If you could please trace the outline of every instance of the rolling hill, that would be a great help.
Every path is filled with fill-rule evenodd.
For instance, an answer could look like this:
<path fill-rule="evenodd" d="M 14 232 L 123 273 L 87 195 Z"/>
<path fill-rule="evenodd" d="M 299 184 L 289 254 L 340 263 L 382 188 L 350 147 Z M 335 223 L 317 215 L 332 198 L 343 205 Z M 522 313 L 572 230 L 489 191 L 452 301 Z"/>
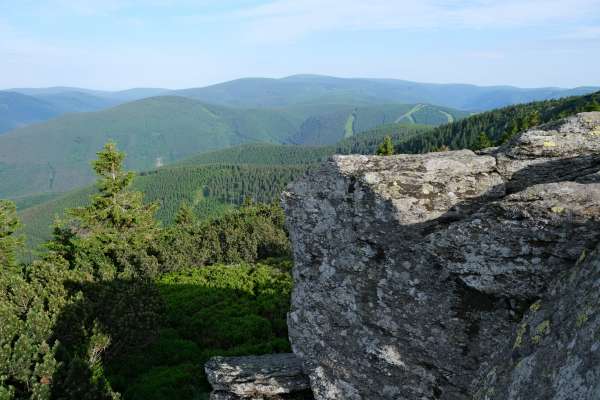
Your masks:
<path fill-rule="evenodd" d="M 427 105 L 381 105 L 365 107 L 342 105 L 325 108 L 307 105 L 273 109 L 269 108 L 242 109 L 208 104 L 184 97 L 162 96 L 135 101 L 97 112 L 68 114 L 43 123 L 25 127 L 0 136 L 0 197 L 14 197 L 51 192 L 62 192 L 88 184 L 94 178 L 88 166 L 98 148 L 109 139 L 115 140 L 128 155 L 126 168 L 142 171 L 169 164 L 197 153 L 221 149 L 245 143 L 290 143 L 311 145 L 332 144 L 359 131 L 366 130 L 387 122 L 399 121 L 406 124 L 418 123 L 434 125 L 467 116 L 465 112 Z"/>
<path fill-rule="evenodd" d="M 474 111 L 482 111 L 513 104 L 591 93 L 599 88 L 581 87 L 572 89 L 552 88 L 539 88 L 527 89 L 508 86 L 497 86 L 485 87 L 461 84 L 432 84 L 390 79 L 351 79 L 312 75 L 296 75 L 280 79 L 258 78 L 245 78 L 199 88 L 172 90 L 157 88 L 136 88 L 118 91 L 106 91 L 69 87 L 29 88 L 14 88 L 0 93 L 0 119 L 0 133 L 68 113 L 97 111 L 121 104 L 157 96 L 175 96 L 191 98 L 206 103 L 241 109 L 277 109 L 283 112 L 290 111 L 288 118 L 300 118 L 300 124 L 310 116 L 329 114 L 325 119 L 346 118 L 349 132 L 352 128 L 352 122 L 348 116 L 352 109 L 393 104 L 434 104 L 455 109 Z M 330 121 L 308 121 L 304 130 L 320 130 L 322 124 L 327 125 Z M 315 139 L 297 142 L 308 144 L 333 144 L 339 137 L 323 142 Z M 354 127 L 356 132 L 373 127 L 369 126 Z M 439 119 L 451 121 L 453 117 L 439 115 Z M 412 122 L 414 114 L 409 112 L 405 118 Z M 378 123 L 390 123 L 395 121 L 385 120 Z"/>
<path fill-rule="evenodd" d="M 47 120 L 61 113 L 49 102 L 33 97 L 14 92 L 0 91 L 0 135 L 5 132 L 33 123 Z"/>
<path fill-rule="evenodd" d="M 439 149 L 445 146 L 454 149 L 473 147 L 479 134 L 486 133 L 492 142 L 499 142 L 536 124 L 551 121 L 583 111 L 600 111 L 600 91 L 592 94 L 513 106 L 471 116 L 467 118 L 437 127 L 422 125 L 387 124 L 351 136 L 329 146 L 308 146 L 265 144 L 247 144 L 194 155 L 168 166 L 140 173 L 134 185 L 135 189 L 143 191 L 147 201 L 157 201 L 161 206 L 157 217 L 166 224 L 171 223 L 177 210 L 182 202 L 190 203 L 201 217 L 216 216 L 232 206 L 240 204 L 246 196 L 259 201 L 266 202 L 276 199 L 286 184 L 334 153 L 348 154 L 353 153 L 372 154 L 384 136 L 391 136 L 398 152 L 417 153 Z M 61 214 L 64 209 L 85 204 L 89 195 L 95 191 L 93 185 L 61 195 L 51 194 L 27 196 L 16 199 L 30 244 L 39 244 L 50 236 L 50 225 L 54 217 Z"/>
<path fill-rule="evenodd" d="M 35 123 L 43 122 L 63 114 L 96 111 L 101 110 L 127 102 L 158 95 L 167 91 L 163 89 L 132 89 L 116 92 L 107 92 L 65 87 L 56 87 L 54 88 L 30 89 L 12 89 L 8 91 L 0 91 L 0 134 Z"/>
<path fill-rule="evenodd" d="M 277 200 L 280 193 L 289 182 L 335 153 L 361 152 L 365 154 L 372 154 L 384 135 L 391 135 L 395 140 L 424 133 L 433 128 L 429 126 L 391 124 L 345 139 L 334 146 L 312 146 L 261 144 L 247 144 L 199 154 L 171 165 L 139 173 L 134 184 L 134 189 L 144 191 L 146 201 L 156 201 L 161 205 L 156 217 L 165 224 L 170 224 L 183 201 L 192 205 L 199 216 L 205 218 L 220 214 L 225 210 L 242 203 L 246 196 L 263 203 Z M 31 248 L 47 240 L 51 232 L 50 226 L 56 216 L 61 216 L 64 209 L 85 205 L 95 186 L 87 186 L 67 193 L 25 196 L 15 199 L 21 217 L 25 226 L 24 230 Z"/>
<path fill-rule="evenodd" d="M 449 123 L 471 115 L 469 113 L 448 108 L 422 104 L 385 104 L 372 106 L 347 108 L 308 117 L 302 124 L 297 134 L 292 138 L 290 142 L 306 145 L 332 145 L 345 138 L 351 137 L 358 132 L 364 132 L 379 126 L 388 124 L 421 125 L 439 125 Z"/>
<path fill-rule="evenodd" d="M 390 79 L 352 79 L 313 75 L 296 75 L 280 79 L 256 78 L 245 78 L 200 88 L 180 90 L 171 93 L 213 103 L 237 107 L 282 107 L 301 104 L 349 104 L 360 105 L 394 103 L 425 103 L 465 110 L 482 111 L 513 104 L 590 93 L 600 88 L 583 87 L 573 89 L 551 88 L 540 88 L 528 89 L 509 86 L 492 86 L 486 87 L 463 84 L 442 84 L 422 83 Z"/>

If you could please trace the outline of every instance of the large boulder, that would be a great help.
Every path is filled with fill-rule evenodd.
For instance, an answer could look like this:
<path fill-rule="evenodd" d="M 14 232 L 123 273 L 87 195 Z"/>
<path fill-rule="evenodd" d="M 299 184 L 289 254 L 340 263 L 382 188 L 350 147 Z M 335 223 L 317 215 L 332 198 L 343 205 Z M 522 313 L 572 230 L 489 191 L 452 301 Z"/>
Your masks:
<path fill-rule="evenodd" d="M 320 169 L 292 184 L 282 198 L 294 251 L 294 289 L 288 323 L 294 353 L 302 359 L 316 399 L 470 399 L 477 394 L 483 399 L 501 399 L 511 383 L 507 376 L 518 361 L 512 347 L 531 308 L 555 286 L 558 278 L 572 271 L 580 255 L 600 241 L 600 184 L 596 174 L 600 167 L 600 113 L 586 113 L 525 132 L 501 148 L 479 155 L 467 150 L 419 155 L 379 156 L 335 156 Z M 597 376 L 587 376 L 590 358 L 583 353 L 576 357 L 583 362 L 569 365 L 573 384 L 586 400 L 594 399 Z M 536 395 L 520 386 L 511 392 L 514 399 L 568 399 L 559 395 L 568 389 L 559 378 L 554 388 Z M 541 369 L 531 368 L 528 379 L 543 379 Z M 573 294 L 583 289 L 576 285 L 570 288 Z M 549 314 L 557 302 L 547 302 Z M 555 368 L 559 368 L 562 359 L 556 358 Z M 560 324 L 552 329 L 561 333 Z"/>

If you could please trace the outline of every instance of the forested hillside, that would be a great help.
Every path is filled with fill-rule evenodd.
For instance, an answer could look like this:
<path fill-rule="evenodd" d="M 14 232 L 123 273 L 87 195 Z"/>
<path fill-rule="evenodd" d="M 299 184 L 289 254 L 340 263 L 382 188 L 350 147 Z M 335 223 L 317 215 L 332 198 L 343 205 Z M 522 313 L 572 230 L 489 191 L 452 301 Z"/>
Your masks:
<path fill-rule="evenodd" d="M 247 197 L 259 202 L 267 203 L 277 199 L 280 193 L 291 180 L 305 173 L 309 165 L 195 165 L 167 167 L 140 174 L 135 181 L 133 188 L 144 193 L 146 202 L 155 202 L 160 205 L 155 217 L 165 225 L 173 224 L 177 211 L 182 204 L 188 204 L 199 218 L 203 220 L 213 216 L 221 215 L 230 208 L 241 205 Z M 24 226 L 24 231 L 29 240 L 30 249 L 47 240 L 51 233 L 51 225 L 55 217 L 62 215 L 65 209 L 83 205 L 96 189 L 92 187 L 86 187 L 57 197 L 45 202 L 28 207 L 25 202 L 19 210 Z"/>
<path fill-rule="evenodd" d="M 488 87 L 460 84 L 432 84 L 390 79 L 351 79 L 314 75 L 296 75 L 280 79 L 248 78 L 231 81 L 202 88 L 179 90 L 176 94 L 193 98 L 208 102 L 240 107 L 273 107 L 307 103 L 318 103 L 322 105 L 352 103 L 359 101 L 363 104 L 408 103 L 427 103 L 464 110 L 476 111 L 487 110 L 511 104 L 528 102 L 538 100 L 590 93 L 598 88 L 581 88 L 569 89 L 551 88 L 525 89 L 507 86 L 492 86 Z"/>
<path fill-rule="evenodd" d="M 344 139 L 333 146 L 305 146 L 262 144 L 243 145 L 217 151 L 202 153 L 169 166 L 140 173 L 134 187 L 145 192 L 147 201 L 158 201 L 161 206 L 157 214 L 158 219 L 168 226 L 174 219 L 176 211 L 182 203 L 189 203 L 201 219 L 220 214 L 234 206 L 240 205 L 246 197 L 263 202 L 275 200 L 287 183 L 332 154 L 374 154 L 385 137 L 389 135 L 398 152 L 417 153 L 447 148 L 480 148 L 481 132 L 489 139 L 489 144 L 505 140 L 511 135 L 538 123 L 553 120 L 576 112 L 598 108 L 600 93 L 591 95 L 519 105 L 472 116 L 463 120 L 435 128 L 419 125 L 388 124 Z M 50 233 L 49 226 L 55 216 L 61 215 L 63 209 L 83 204 L 94 189 L 89 187 L 62 195 L 38 195 L 22 197 L 16 200 L 32 245 L 40 243 L 47 239 Z"/>
<path fill-rule="evenodd" d="M 372 128 L 386 121 L 397 121 L 407 124 L 421 123 L 434 125 L 463 117 L 466 113 L 441 107 L 418 105 L 383 105 L 363 108 L 350 105 L 337 105 L 330 107 L 336 111 L 332 115 L 329 107 L 303 106 L 273 109 L 243 109 L 212 105 L 182 97 L 153 97 L 97 112 L 70 114 L 39 124 L 12 131 L 0 137 L 0 197 L 18 197 L 49 192 L 62 192 L 88 184 L 93 178 L 87 168 L 96 148 L 109 139 L 117 141 L 128 154 L 127 167 L 140 172 L 169 164 L 201 152 L 225 148 L 245 143 L 269 143 L 332 144 L 345 137 L 350 137 L 363 130 Z"/>
<path fill-rule="evenodd" d="M 500 144 L 506 141 L 516 134 L 539 124 L 557 120 L 566 116 L 585 111 L 600 111 L 600 91 L 584 96 L 577 96 L 554 100 L 549 100 L 507 107 L 475 115 L 455 123 L 441 126 L 425 134 L 408 138 L 401 138 L 396 141 L 396 151 L 400 153 L 421 153 L 437 150 L 446 147 L 450 149 L 479 148 L 481 140 L 490 144 Z"/>
<path fill-rule="evenodd" d="M 358 107 L 350 109 L 340 110 L 310 117 L 303 122 L 297 134 L 290 140 L 294 143 L 309 145 L 332 145 L 345 138 L 349 138 L 357 134 L 386 124 L 421 125 L 437 125 L 446 124 L 467 117 L 470 113 L 424 104 L 406 104 L 404 105 L 382 105 L 366 107 Z"/>
<path fill-rule="evenodd" d="M 206 398 L 209 389 L 200 366 L 212 355 L 236 355 L 289 351 L 285 321 L 291 287 L 289 268 L 290 247 L 284 226 L 282 210 L 276 205 L 263 205 L 277 199 L 286 184 L 316 165 L 332 152 L 363 152 L 371 155 L 387 136 L 397 149 L 418 152 L 466 147 L 481 148 L 482 136 L 490 143 L 504 141 L 523 129 L 580 111 L 599 109 L 600 92 L 590 95 L 509 107 L 481 114 L 435 128 L 418 125 L 390 124 L 348 137 L 334 146 L 246 145 L 200 154 L 172 165 L 148 170 L 134 179 L 134 174 L 123 171 L 124 157 L 111 143 L 105 146 L 92 166 L 99 177 L 97 185 L 56 197 L 52 194 L 20 197 L 19 204 L 26 229 L 20 230 L 13 204 L 0 201 L 0 315 L 9 328 L 0 330 L 5 362 L 0 367 L 0 392 L 9 399 L 30 397 L 34 391 L 39 399 L 80 397 L 84 393 L 99 399 L 161 399 L 168 395 L 188 400 Z M 20 247 L 19 232 L 31 233 L 26 251 Z M 31 247 L 48 239 L 44 252 L 35 253 Z M 26 338 L 28 346 L 21 346 L 15 337 Z M 18 254 L 24 254 L 24 264 L 17 263 Z M 18 292 L 24 299 L 5 294 Z"/>

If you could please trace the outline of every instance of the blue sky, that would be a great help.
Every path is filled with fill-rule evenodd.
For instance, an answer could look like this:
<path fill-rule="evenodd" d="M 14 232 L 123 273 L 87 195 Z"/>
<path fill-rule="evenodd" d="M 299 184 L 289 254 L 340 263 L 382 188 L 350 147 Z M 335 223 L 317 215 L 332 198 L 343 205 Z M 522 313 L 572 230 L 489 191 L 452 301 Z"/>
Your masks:
<path fill-rule="evenodd" d="M 394 78 L 427 82 L 456 82 L 486 85 L 508 84 L 526 87 L 600 85 L 600 0 L 411 0 L 22 0 L 0 0 L 0 88 L 66 85 L 103 89 L 119 89 L 144 86 L 174 88 L 195 87 L 247 76 L 279 77 L 301 73 L 312 73 L 348 77 Z"/>

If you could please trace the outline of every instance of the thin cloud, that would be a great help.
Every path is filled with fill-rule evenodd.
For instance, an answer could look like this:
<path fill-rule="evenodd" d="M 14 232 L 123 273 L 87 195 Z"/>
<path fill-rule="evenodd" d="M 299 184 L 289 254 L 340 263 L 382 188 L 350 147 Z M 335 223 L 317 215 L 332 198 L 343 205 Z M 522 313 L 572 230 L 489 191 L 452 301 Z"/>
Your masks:
<path fill-rule="evenodd" d="M 456 28 L 479 29 L 485 28 L 504 29 L 519 27 L 534 27 L 555 22 L 571 22 L 600 14 L 600 3 L 596 0 L 518 0 L 496 1 L 482 0 L 455 2 L 428 0 L 418 1 L 400 1 L 372 0 L 368 2 L 361 0 L 332 0 L 328 1 L 316 0 L 276 0 L 265 4 L 236 11 L 228 16 L 247 24 L 246 29 L 251 38 L 258 41 L 277 42 L 300 39 L 312 33 L 338 31 L 375 30 L 411 30 Z"/>

